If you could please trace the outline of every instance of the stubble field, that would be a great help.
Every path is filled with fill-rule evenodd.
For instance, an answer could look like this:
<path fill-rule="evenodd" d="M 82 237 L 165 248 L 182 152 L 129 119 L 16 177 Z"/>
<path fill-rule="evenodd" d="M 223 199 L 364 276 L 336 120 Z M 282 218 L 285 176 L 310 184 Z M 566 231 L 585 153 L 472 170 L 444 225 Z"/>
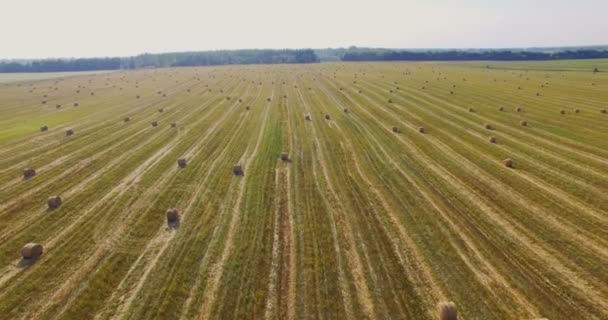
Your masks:
<path fill-rule="evenodd" d="M 304 65 L 236 66 L 147 70 L 84 75 L 0 85 L 0 319 L 315 319 L 437 319 L 437 303 L 453 300 L 461 319 L 608 319 L 608 113 L 608 72 L 594 73 L 571 62 L 545 66 L 541 63 L 490 64 L 482 63 L 335 63 Z M 43 244 L 44 252 L 37 261 L 21 260 L 20 249 L 29 241 Z M 179 210 L 179 221 L 168 226 L 165 213 L 170 207 Z M 58 194 L 64 202 L 54 210 L 47 209 L 47 198 Z M 35 168 L 37 175 L 24 180 L 24 168 Z M 236 163 L 242 166 L 243 175 L 232 174 Z M 176 160 L 184 158 L 188 164 L 180 169 Z M 289 161 L 280 160 L 281 152 L 288 152 Z M 513 168 L 505 167 L 503 160 L 512 159 Z"/>

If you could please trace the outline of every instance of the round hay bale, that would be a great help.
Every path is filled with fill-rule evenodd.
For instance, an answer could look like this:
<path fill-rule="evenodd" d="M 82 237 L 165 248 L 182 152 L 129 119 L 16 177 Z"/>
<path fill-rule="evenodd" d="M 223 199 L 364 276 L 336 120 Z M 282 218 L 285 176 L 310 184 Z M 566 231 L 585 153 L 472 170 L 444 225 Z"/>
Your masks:
<path fill-rule="evenodd" d="M 349 112 L 347 108 L 344 108 L 343 111 L 344 113 L 348 113 Z"/>
<path fill-rule="evenodd" d="M 23 259 L 37 259 L 42 255 L 43 251 L 43 247 L 41 244 L 37 243 L 27 243 L 22 247 L 21 251 L 21 255 Z"/>
<path fill-rule="evenodd" d="M 177 209 L 175 208 L 171 208 L 166 211 L 166 216 L 167 222 L 168 224 L 172 224 L 178 222 L 180 219 L 179 213 Z"/>
<path fill-rule="evenodd" d="M 474 113 L 475 111 L 475 109 L 473 108 L 468 108 L 468 112 Z"/>
<path fill-rule="evenodd" d="M 23 174 L 24 179 L 28 179 L 36 175 L 36 170 L 32 168 L 25 168 Z"/>
<path fill-rule="evenodd" d="M 44 106 L 47 102 L 48 101 L 42 101 L 42 103 Z"/>
<path fill-rule="evenodd" d="M 489 137 L 489 142 L 492 143 L 496 143 L 497 141 L 496 137 L 492 136 Z"/>
<path fill-rule="evenodd" d="M 280 157 L 281 160 L 284 161 L 289 161 L 289 156 L 288 152 L 281 152 Z"/>
<path fill-rule="evenodd" d="M 70 136 L 74 134 L 74 130 L 70 128 L 68 128 L 65 132 L 66 136 Z"/>
<path fill-rule="evenodd" d="M 488 130 L 493 130 L 493 128 L 491 124 L 486 124 L 485 123 L 484 128 Z"/>
<path fill-rule="evenodd" d="M 358 93 L 361 94 L 362 92 L 362 90 L 358 90 Z"/>
<path fill-rule="evenodd" d="M 498 108 L 498 111 L 502 112 L 503 110 L 504 112 L 504 106 L 503 108 L 502 106 Z"/>
<path fill-rule="evenodd" d="M 52 196 L 48 198 L 47 203 L 49 209 L 55 209 L 59 207 L 62 203 L 62 198 L 59 196 Z"/>
<path fill-rule="evenodd" d="M 575 114 L 576 113 L 580 113 L 580 109 L 574 109 Z"/>
<path fill-rule="evenodd" d="M 393 100 L 392 99 L 388 99 L 388 103 L 393 103 Z"/>
<path fill-rule="evenodd" d="M 227 101 L 231 100 L 231 97 L 227 96 L 229 97 L 226 97 L 226 100 L 229 100 Z"/>
<path fill-rule="evenodd" d="M 529 123 L 525 120 L 521 120 L 523 121 L 520 121 L 520 125 L 523 126 L 527 126 L 528 124 Z"/>
<path fill-rule="evenodd" d="M 513 168 L 513 163 L 512 159 L 508 158 L 504 160 L 503 159 L 503 164 L 504 166 L 509 168 Z"/>
<path fill-rule="evenodd" d="M 419 132 L 423 134 L 427 133 L 426 132 L 426 129 L 423 127 L 419 127 L 418 129 L 418 133 Z"/>
<path fill-rule="evenodd" d="M 43 132 L 48 131 L 48 126 L 45 125 L 45 126 L 40 127 L 40 131 Z"/>
<path fill-rule="evenodd" d="M 242 103 L 243 100 L 239 98 L 238 101 L 240 103 Z"/>
<path fill-rule="evenodd" d="M 61 107 L 60 103 L 59 105 L 58 103 L 56 106 L 57 109 L 60 109 Z"/>
<path fill-rule="evenodd" d="M 164 112 L 164 108 L 159 108 L 158 111 L 159 113 L 163 113 Z"/>
<path fill-rule="evenodd" d="M 562 109 L 561 111 L 560 109 L 560 114 L 564 115 L 565 113 L 566 115 L 566 111 Z"/>
<path fill-rule="evenodd" d="M 325 114 L 325 116 L 324 116 L 326 120 L 331 120 L 331 118 L 329 114 Z"/>
<path fill-rule="evenodd" d="M 396 133 L 400 133 L 401 131 L 399 127 L 395 126 L 392 127 L 392 132 Z"/>
<path fill-rule="evenodd" d="M 601 113 L 606 114 L 608 113 L 608 109 L 603 109 L 602 108 Z"/>
<path fill-rule="evenodd" d="M 181 158 L 177 160 L 177 164 L 179 168 L 185 168 L 187 166 L 187 162 L 185 158 Z"/>
<path fill-rule="evenodd" d="M 456 306 L 453 302 L 443 302 L 439 304 L 439 319 L 442 320 L 456 320 L 458 319 Z"/>
<path fill-rule="evenodd" d="M 271 99 L 269 96 L 267 99 L 267 102 L 270 102 L 271 100 Z M 309 89 L 310 91 L 310 88 Z"/>
<path fill-rule="evenodd" d="M 305 114 L 305 120 L 310 121 L 311 121 L 311 117 L 310 114 Z"/>
<path fill-rule="evenodd" d="M 137 94 L 136 99 L 140 99 L 140 95 L 138 95 Z"/>
<path fill-rule="evenodd" d="M 236 164 L 235 166 L 234 164 L 232 171 L 234 175 L 240 176 L 244 174 L 242 167 L 240 164 Z"/>
<path fill-rule="evenodd" d="M 153 127 L 157 127 L 158 123 L 157 121 L 152 121 L 151 124 Z"/>
<path fill-rule="evenodd" d="M 125 123 L 130 121 L 131 120 L 130 117 L 125 117 L 123 120 Z"/>
<path fill-rule="evenodd" d="M 73 105 L 74 107 L 78 107 L 79 105 L 78 101 L 77 103 L 76 101 Z"/>
<path fill-rule="evenodd" d="M 174 122 L 171 123 L 171 128 L 176 128 L 177 124 Z"/>
<path fill-rule="evenodd" d="M 521 112 L 522 110 L 522 108 L 521 107 L 517 107 L 516 110 L 516 112 Z"/>

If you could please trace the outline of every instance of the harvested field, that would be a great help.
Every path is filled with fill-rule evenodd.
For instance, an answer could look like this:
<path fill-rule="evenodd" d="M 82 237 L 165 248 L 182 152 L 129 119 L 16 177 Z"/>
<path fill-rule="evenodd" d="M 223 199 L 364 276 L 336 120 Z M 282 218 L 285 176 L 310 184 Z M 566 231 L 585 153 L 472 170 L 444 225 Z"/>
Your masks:
<path fill-rule="evenodd" d="M 511 319 L 608 319 L 608 113 L 608 73 L 578 69 L 573 61 L 560 67 L 543 68 L 543 63 L 500 63 L 500 68 L 486 68 L 484 63 L 336 63 L 175 68 L 88 74 L 35 80 L 37 89 L 30 93 L 29 79 L 0 85 L 0 319 Z"/>

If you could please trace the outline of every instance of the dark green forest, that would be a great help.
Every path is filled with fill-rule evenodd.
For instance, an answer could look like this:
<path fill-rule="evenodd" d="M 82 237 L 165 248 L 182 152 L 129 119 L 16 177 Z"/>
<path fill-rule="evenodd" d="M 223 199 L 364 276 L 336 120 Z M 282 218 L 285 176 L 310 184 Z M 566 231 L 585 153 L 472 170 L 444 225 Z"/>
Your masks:
<path fill-rule="evenodd" d="M 589 59 L 608 58 L 608 48 L 604 46 L 599 47 L 558 48 L 506 49 L 502 50 L 494 49 L 469 49 L 449 50 L 411 49 L 405 50 L 397 49 L 363 48 L 352 47 L 348 48 L 308 49 L 286 49 L 280 50 L 266 49 L 228 50 L 150 54 L 143 54 L 131 57 L 27 60 L 0 60 L 0 73 L 81 71 L 156 68 L 190 66 L 200 66 L 244 64 L 313 63 L 323 61 L 501 61 L 528 61 L 574 59 Z"/>
<path fill-rule="evenodd" d="M 125 69 L 155 68 L 189 66 L 200 66 L 242 64 L 266 64 L 289 63 L 311 63 L 320 61 L 312 49 L 284 50 L 276 50 L 265 49 L 261 50 L 229 50 L 213 51 L 147 54 L 122 58 L 89 58 L 67 59 L 54 59 L 19 61 L 0 61 L 0 72 L 49 72 L 72 71 L 112 70 Z"/>

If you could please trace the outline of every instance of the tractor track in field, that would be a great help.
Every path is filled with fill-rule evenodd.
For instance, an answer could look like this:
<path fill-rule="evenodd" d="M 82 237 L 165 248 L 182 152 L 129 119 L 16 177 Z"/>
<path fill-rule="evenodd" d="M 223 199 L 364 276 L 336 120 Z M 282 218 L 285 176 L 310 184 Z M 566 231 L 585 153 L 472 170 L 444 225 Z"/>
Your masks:
<path fill-rule="evenodd" d="M 393 250 L 398 257 L 401 265 L 407 273 L 410 278 L 418 276 L 421 279 L 411 279 L 421 288 L 428 288 L 426 294 L 421 296 L 428 296 L 429 301 L 426 301 L 426 305 L 429 311 L 437 302 L 445 300 L 445 294 L 436 283 L 436 279 L 432 277 L 428 264 L 423 260 L 412 239 L 408 236 L 406 231 L 399 221 L 395 213 L 388 204 L 388 202 L 382 194 L 371 181 L 370 177 L 365 174 L 362 168 L 358 153 L 354 150 L 357 150 L 349 140 L 343 130 L 338 126 L 343 141 L 347 142 L 349 151 L 353 156 L 354 168 L 367 187 L 380 202 L 390 221 L 401 241 L 401 245 L 407 249 L 403 251 L 408 258 L 404 258 L 400 253 L 401 246 L 397 243 L 393 242 Z M 330 92 L 325 89 L 324 92 L 338 105 L 343 109 L 346 107 Z M 384 229 L 384 232 L 388 235 L 392 233 L 388 229 L 386 224 L 380 223 Z M 361 121 L 357 121 L 359 129 L 363 127 Z M 349 96 L 349 101 L 353 102 Z"/>
<path fill-rule="evenodd" d="M 134 263 L 121 282 L 118 287 L 123 288 L 127 286 L 126 282 L 129 278 L 130 274 L 142 263 L 148 262 L 143 269 L 141 277 L 133 284 L 129 288 L 125 288 L 126 292 L 119 296 L 114 295 L 111 299 L 120 301 L 120 304 L 112 317 L 115 318 L 123 318 L 130 307 L 134 299 L 140 291 L 159 260 L 168 247 L 171 241 L 175 236 L 177 231 L 167 233 L 164 226 L 159 228 L 155 236 L 151 239 L 137 259 L 138 263 Z M 235 103 L 217 122 L 206 131 L 205 135 L 190 149 L 186 152 L 188 161 L 192 162 L 197 156 L 201 155 L 199 152 L 202 146 L 212 135 L 217 133 L 220 125 L 225 123 L 225 119 L 234 112 L 238 103 Z M 222 158 L 230 143 L 228 143 L 220 154 L 213 162 L 205 177 L 201 179 L 196 188 L 189 198 L 185 207 L 182 211 L 180 220 L 184 221 L 201 192 L 214 168 L 218 160 Z M 144 260 L 146 256 L 149 256 L 148 260 Z M 240 122 L 239 127 L 243 124 Z M 247 95 L 249 88 L 245 94 Z"/>
<path fill-rule="evenodd" d="M 326 165 L 326 161 L 322 149 L 322 145 L 314 125 L 311 125 L 311 138 L 313 139 L 319 167 L 327 188 L 325 197 L 323 195 L 323 200 L 326 204 L 332 218 L 333 230 L 334 228 L 336 246 L 339 238 L 337 229 L 340 228 L 340 235 L 344 236 L 346 243 L 344 250 L 353 278 L 359 303 L 363 309 L 366 317 L 372 319 L 376 318 L 371 292 L 365 278 L 362 260 L 357 251 L 357 247 L 354 233 L 351 226 L 348 222 L 345 214 L 345 210 L 340 203 L 340 198 L 331 181 Z M 317 185 L 322 186 L 317 170 L 313 170 Z M 303 105 L 307 106 L 306 101 L 299 90 L 299 96 Z M 338 254 L 340 254 L 341 247 L 337 247 Z M 343 284 L 343 288 L 347 288 L 347 284 Z M 307 107 L 307 110 L 311 109 Z"/>
<path fill-rule="evenodd" d="M 240 225 L 241 207 L 242 202 L 248 175 L 246 174 L 244 179 L 239 180 L 238 190 L 235 196 L 236 200 L 232 208 L 232 212 L 228 227 L 228 231 L 224 245 L 219 260 L 212 264 L 209 271 L 210 277 L 205 288 L 204 296 L 209 297 L 203 303 L 198 313 L 198 319 L 208 319 L 215 304 L 216 294 L 218 290 L 226 261 L 231 254 L 234 246 L 234 239 L 236 231 Z M 270 106 L 269 102 L 265 108 L 261 127 L 258 135 L 256 139 L 256 143 L 250 155 L 247 150 L 242 158 L 247 160 L 241 162 L 244 171 L 247 172 L 247 170 L 255 158 L 258 152 L 266 126 Z M 270 96 L 272 100 L 274 96 L 274 87 Z"/>

